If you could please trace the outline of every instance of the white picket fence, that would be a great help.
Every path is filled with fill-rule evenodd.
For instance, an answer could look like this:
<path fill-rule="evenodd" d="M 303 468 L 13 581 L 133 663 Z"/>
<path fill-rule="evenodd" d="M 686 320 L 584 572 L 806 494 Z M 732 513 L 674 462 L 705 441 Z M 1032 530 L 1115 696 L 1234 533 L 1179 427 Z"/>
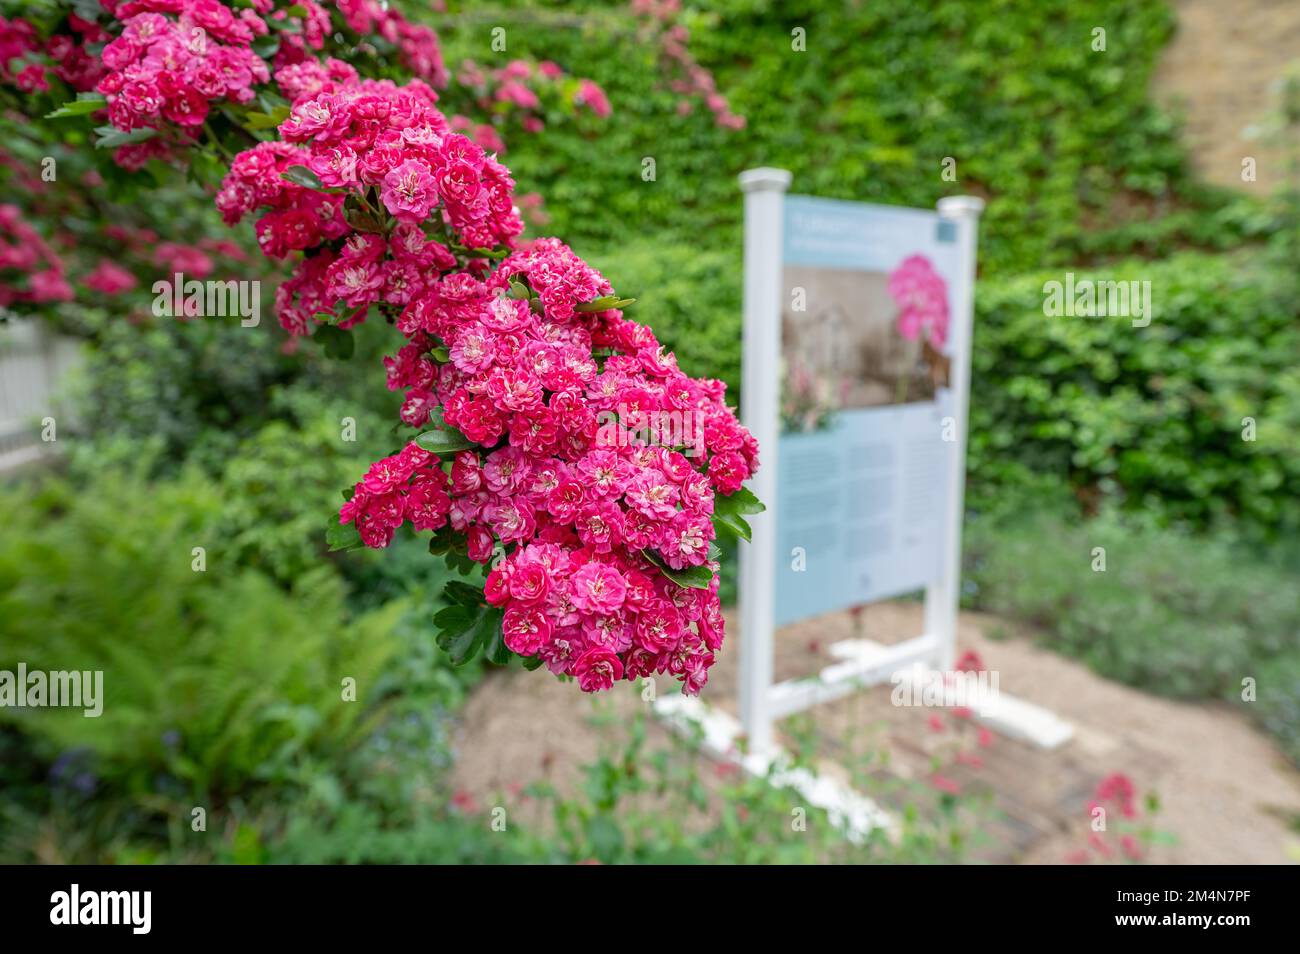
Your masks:
<path fill-rule="evenodd" d="M 42 440 L 42 421 L 47 418 L 55 418 L 56 433 L 65 420 L 58 412 L 58 385 L 68 370 L 78 359 L 79 350 L 77 341 L 52 334 L 44 322 L 32 318 L 0 322 L 0 474 L 10 472 L 38 460 L 58 445 Z"/>

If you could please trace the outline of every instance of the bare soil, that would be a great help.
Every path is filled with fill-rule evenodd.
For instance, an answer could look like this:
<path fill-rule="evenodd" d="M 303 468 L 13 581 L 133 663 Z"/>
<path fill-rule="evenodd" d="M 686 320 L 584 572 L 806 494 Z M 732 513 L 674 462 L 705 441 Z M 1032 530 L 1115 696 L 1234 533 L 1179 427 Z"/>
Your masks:
<path fill-rule="evenodd" d="M 1114 772 L 1128 773 L 1142 793 L 1156 791 L 1162 804 L 1155 827 L 1176 837 L 1176 844 L 1155 847 L 1150 860 L 1162 863 L 1283 863 L 1300 859 L 1300 835 L 1291 825 L 1300 814 L 1300 774 L 1240 712 L 1220 704 L 1191 704 L 1158 698 L 1101 678 L 1082 665 L 1035 644 L 1028 633 L 992 616 L 961 614 L 958 646 L 979 652 L 989 668 L 998 671 L 1001 690 L 1047 707 L 1075 725 L 1076 737 L 1055 752 L 1000 737 L 980 753 L 984 764 L 978 768 L 960 767 L 949 774 L 966 789 L 990 792 L 1001 819 L 992 825 L 993 846 L 985 860 L 1028 863 L 1063 863 L 1083 845 L 1088 833 L 1087 805 L 1099 780 Z M 596 757 L 603 737 L 589 725 L 593 703 L 575 689 L 543 674 L 515 672 L 491 675 L 474 693 L 459 728 L 455 782 L 478 805 L 502 805 L 524 822 L 541 822 L 517 788 L 544 779 L 567 791 L 579 784 L 581 764 Z M 891 706 L 889 687 L 881 685 L 814 709 L 810 720 L 819 751 L 827 760 L 845 762 L 869 749 L 888 752 L 890 774 L 924 781 L 932 770 L 930 761 L 950 743 L 951 728 L 937 733 L 928 723 L 928 711 Z M 860 636 L 888 644 L 921 632 L 922 610 L 918 603 L 898 602 L 869 606 L 858 619 L 839 613 L 782 629 L 777 636 L 776 678 L 804 677 L 835 661 L 826 650 L 834 641 Z M 734 713 L 739 635 L 733 618 L 728 639 L 703 698 Z M 606 716 L 615 720 L 643 703 L 630 686 L 610 698 Z M 652 731 L 663 742 L 668 731 L 656 725 Z"/>

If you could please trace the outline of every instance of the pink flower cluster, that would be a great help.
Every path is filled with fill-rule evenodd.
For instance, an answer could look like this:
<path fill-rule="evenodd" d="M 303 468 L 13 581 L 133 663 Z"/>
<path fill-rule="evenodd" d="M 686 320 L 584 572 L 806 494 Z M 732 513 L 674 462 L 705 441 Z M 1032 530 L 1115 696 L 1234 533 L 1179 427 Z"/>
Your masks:
<path fill-rule="evenodd" d="M 73 300 L 74 293 L 65 276 L 65 268 L 62 260 L 36 230 L 22 218 L 20 209 L 13 204 L 0 204 L 0 308 L 22 303 L 35 303 Z M 18 275 L 25 279 L 25 285 L 20 285 Z"/>
<path fill-rule="evenodd" d="M 659 31 L 659 40 L 663 59 L 677 75 L 669 84 L 672 90 L 682 96 L 678 103 L 678 114 L 687 116 L 694 108 L 694 97 L 701 99 L 713 114 L 715 122 L 721 127 L 734 130 L 743 129 L 747 123 L 745 117 L 732 112 L 726 98 L 718 91 L 714 77 L 710 71 L 698 63 L 688 48 L 689 32 L 682 24 L 675 22 L 681 11 L 681 0 L 632 0 L 630 5 L 633 14 L 642 17 Z"/>
<path fill-rule="evenodd" d="M 56 33 L 43 42 L 30 23 L 19 18 L 10 20 L 0 17 L 0 80 L 13 85 L 23 92 L 50 91 L 50 73 L 78 91 L 87 91 L 94 88 L 104 69 L 98 59 L 86 50 L 86 44 L 105 42 L 109 35 L 96 24 L 70 12 L 67 21 L 69 33 Z M 23 64 L 15 69 L 14 60 Z"/>
<path fill-rule="evenodd" d="M 486 70 L 472 61 L 462 63 L 457 76 L 458 83 L 474 95 L 481 110 L 486 114 L 501 117 L 513 114 L 525 132 L 536 133 L 544 129 L 545 97 L 555 102 L 557 98 L 568 97 L 564 101 L 588 109 L 599 118 L 607 118 L 613 110 L 601 86 L 586 78 L 574 80 L 557 64 L 551 61 L 533 63 L 519 58 L 496 70 Z M 473 137 L 487 148 L 496 148 L 483 138 L 483 128 L 478 126 Z"/>
<path fill-rule="evenodd" d="M 376 461 L 355 488 L 352 496 L 340 509 L 340 522 L 354 522 L 365 545 L 378 548 L 389 545 L 397 528 L 408 520 L 416 530 L 435 530 L 446 524 L 451 504 L 447 491 L 448 480 L 438 457 L 410 442 L 400 453 Z"/>
<path fill-rule="evenodd" d="M 25 63 L 18 68 L 14 68 L 14 60 L 24 60 L 41 49 L 41 42 L 35 30 L 29 22 L 20 18 L 10 20 L 0 17 L 0 76 L 8 83 L 28 92 L 38 89 L 48 89 L 48 83 L 44 76 L 44 70 L 39 64 Z"/>
<path fill-rule="evenodd" d="M 113 296 L 121 294 L 134 288 L 137 284 L 137 280 L 133 274 L 110 260 L 102 259 L 91 272 L 87 273 L 82 279 L 82 283 L 90 290 L 103 295 Z"/>
<path fill-rule="evenodd" d="M 616 311 L 610 283 L 557 239 L 543 239 L 516 249 L 521 226 L 509 170 L 470 139 L 452 130 L 428 85 L 339 78 L 337 87 L 298 100 L 279 129 L 282 141 L 262 143 L 236 157 L 216 200 L 228 223 L 265 209 L 255 228 L 263 252 L 272 258 L 301 254 L 294 276 L 276 292 L 280 322 L 294 334 L 309 333 L 322 312 L 345 329 L 378 304 L 409 342 L 386 361 L 389 388 L 404 391 L 401 421 L 421 430 L 436 422 L 456 429 L 476 446 L 456 453 L 445 476 L 440 460 L 414 444 L 371 467 L 339 514 L 370 547 L 385 547 L 404 521 L 421 531 L 449 527 L 476 562 L 497 561 L 486 580 L 485 600 L 502 609 L 506 647 L 576 679 L 586 692 L 653 673 L 670 673 L 698 693 L 724 636 L 715 564 L 710 561 L 715 494 L 734 494 L 757 466 L 757 445 L 724 402 L 724 384 L 685 376 L 649 331 Z M 693 459 L 674 448 L 641 444 L 637 419 L 661 411 L 699 422 L 704 453 Z M 708 586 L 682 586 L 669 574 L 710 566 Z"/>
<path fill-rule="evenodd" d="M 323 60 L 307 59 L 280 67 L 275 71 L 274 78 L 282 94 L 293 104 L 315 97 L 320 94 L 337 92 L 356 83 L 359 79 L 358 72 L 350 65 L 331 56 Z"/>
<path fill-rule="evenodd" d="M 390 388 L 406 390 L 402 419 L 411 426 L 426 427 L 432 407 L 443 407 L 443 419 L 484 449 L 457 453 L 450 472 L 450 527 L 465 537 L 470 558 L 486 563 L 499 548 L 509 554 L 488 574 L 487 601 L 505 609 L 505 645 L 520 655 L 541 658 L 554 673 L 573 675 L 586 692 L 607 688 L 616 680 L 670 672 L 692 693 L 702 688 L 724 633 L 715 577 L 706 590 L 679 586 L 656 567 L 647 550 L 675 570 L 708 565 L 715 493 L 733 494 L 757 466 L 757 445 L 725 405 L 723 384 L 686 377 L 648 329 L 623 318 L 618 310 L 586 311 L 578 307 L 612 292 L 609 282 L 556 239 L 541 239 L 509 256 L 481 281 L 465 270 L 444 276 L 408 307 L 396 323 L 411 342 L 387 362 Z M 676 450 L 624 439 L 624 416 L 661 411 L 699 416 L 708 457 L 693 460 Z M 438 341 L 447 347 L 446 362 L 430 356 Z M 530 289 L 528 300 L 506 293 L 512 287 Z"/>
<path fill-rule="evenodd" d="M 266 23 L 253 9 L 244 8 L 237 14 L 218 0 L 129 0 L 117 6 L 116 15 L 125 23 L 121 34 L 104 47 L 101 59 L 110 72 L 98 85 L 108 102 L 109 119 L 118 130 L 129 131 L 147 127 L 161 129 L 170 124 L 187 131 L 203 125 L 213 102 L 248 103 L 254 96 L 254 85 L 269 81 L 267 64 L 252 50 L 253 40 L 270 32 Z"/>
<path fill-rule="evenodd" d="M 277 311 L 282 325 L 293 334 L 310 334 L 319 313 L 333 313 L 340 303 L 350 312 L 342 327 L 362 321 L 369 306 L 381 303 L 400 310 L 419 298 L 440 273 L 458 265 L 449 246 L 425 233 L 422 224 L 437 212 L 443 239 L 452 231 L 470 248 L 492 248 L 511 244 L 524 227 L 512 200 L 513 181 L 507 169 L 465 136 L 452 133 L 443 114 L 434 106 L 436 94 L 419 80 L 400 88 L 390 82 L 365 80 L 338 92 L 324 93 L 298 103 L 279 129 L 284 141 L 263 143 L 236 156 L 216 201 L 226 221 L 233 224 L 255 209 L 270 208 L 257 222 L 258 241 L 265 254 L 278 259 L 297 251 L 310 252 L 277 292 Z M 346 196 L 378 200 L 368 221 L 354 228 L 344 215 Z M 304 166 L 332 193 L 290 182 L 282 176 L 294 166 Z"/>
<path fill-rule="evenodd" d="M 946 283 L 924 255 L 908 256 L 888 277 L 888 291 L 900 308 L 897 323 L 898 332 L 908 340 L 916 340 L 924 330 L 935 349 L 942 350 L 946 343 L 949 325 L 949 308 Z"/>
<path fill-rule="evenodd" d="M 578 91 L 575 95 L 575 103 L 585 106 L 598 116 L 605 119 L 610 115 L 612 110 L 609 101 L 601 87 L 590 79 L 581 79 Z"/>
<path fill-rule="evenodd" d="M 1115 773 L 1101 780 L 1096 789 L 1094 799 L 1089 805 L 1089 815 L 1097 808 L 1108 804 L 1114 804 L 1124 818 L 1132 819 L 1137 817 L 1136 788 L 1129 777 L 1121 773 Z"/>
<path fill-rule="evenodd" d="M 334 4 L 350 29 L 362 36 L 377 36 L 394 46 L 401 62 L 413 75 L 437 88 L 446 87 L 448 76 L 441 54 L 440 45 L 435 31 L 426 26 L 411 23 L 392 5 L 384 0 L 334 0 Z"/>
<path fill-rule="evenodd" d="M 125 133 L 145 127 L 168 132 L 175 142 L 193 141 L 215 103 L 250 104 L 261 86 L 274 77 L 282 93 L 293 103 L 354 84 L 358 78 L 355 68 L 335 58 L 315 59 L 336 30 L 328 10 L 315 0 L 302 0 L 278 9 L 275 0 L 254 0 L 236 12 L 232 5 L 215 0 L 105 0 L 105 6 L 124 23 L 121 33 L 103 47 L 102 60 L 107 73 L 97 85 L 108 101 L 110 123 Z M 336 0 L 341 23 L 365 38 L 390 42 L 404 65 L 416 76 L 438 87 L 448 82 L 436 34 L 430 28 L 410 23 L 402 14 L 379 0 Z M 138 168 L 151 158 L 169 155 L 168 141 L 158 138 L 120 147 L 115 156 L 126 168 Z M 273 35 L 277 42 L 269 64 L 254 48 L 255 40 Z"/>
<path fill-rule="evenodd" d="M 1119 852 L 1127 861 L 1138 862 L 1144 860 L 1145 854 L 1142 842 L 1134 832 L 1133 825 L 1139 821 L 1141 814 L 1137 804 L 1137 790 L 1131 779 L 1123 773 L 1114 773 L 1102 779 L 1087 807 L 1088 820 L 1094 823 L 1108 811 L 1115 810 L 1131 830 L 1121 833 L 1117 839 Z M 1094 826 L 1088 834 L 1086 847 L 1071 853 L 1066 859 L 1073 863 L 1090 863 L 1094 858 L 1104 862 L 1116 856 L 1116 847 L 1111 838 L 1109 825 L 1099 831 Z"/>

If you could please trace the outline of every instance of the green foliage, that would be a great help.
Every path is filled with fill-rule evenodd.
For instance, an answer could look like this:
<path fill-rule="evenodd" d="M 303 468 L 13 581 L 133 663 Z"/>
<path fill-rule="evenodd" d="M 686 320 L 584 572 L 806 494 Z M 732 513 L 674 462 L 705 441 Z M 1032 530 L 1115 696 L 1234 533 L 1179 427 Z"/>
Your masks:
<path fill-rule="evenodd" d="M 1300 653 L 1293 651 L 1288 654 L 1274 657 L 1260 665 L 1257 680 L 1257 697 L 1252 706 L 1252 712 L 1264 729 L 1274 736 L 1293 762 L 1300 765 Z"/>
<path fill-rule="evenodd" d="M 319 563 L 322 546 L 321 526 L 327 521 L 337 525 L 340 487 L 351 486 L 382 451 L 371 454 L 357 444 L 340 439 L 343 405 L 298 401 L 303 418 L 272 421 L 239 445 L 225 465 L 220 481 L 229 492 L 223 505 L 218 535 L 239 565 L 254 567 L 288 584 Z M 365 417 L 357 425 L 375 434 L 384 432 L 377 420 Z"/>
<path fill-rule="evenodd" d="M 4 620 L 0 667 L 12 670 L 22 660 L 31 668 L 103 670 L 105 717 L 85 718 L 79 709 L 0 710 L 1 716 L 31 736 L 46 755 L 85 750 L 101 786 L 143 806 L 181 797 L 221 802 L 259 784 L 288 781 L 301 758 L 352 744 L 361 736 L 376 681 L 398 647 L 390 634 L 403 604 L 353 618 L 345 611 L 342 581 L 326 566 L 303 573 L 287 593 L 262 574 L 227 561 L 217 533 L 224 501 L 214 484 L 191 474 L 174 483 L 148 485 L 108 471 L 100 474 L 93 495 L 51 482 L 31 496 L 20 490 L 7 490 L 3 506 L 11 518 L 0 547 L 0 619 Z M 343 678 L 356 679 L 358 703 L 341 701 Z M 192 547 L 207 546 L 205 572 L 194 571 Z"/>
<path fill-rule="evenodd" d="M 953 863 L 967 860 L 979 839 L 973 833 L 986 818 L 986 803 L 981 797 L 940 795 L 920 784 L 882 784 L 880 780 L 855 779 L 855 786 L 896 810 L 899 828 L 892 839 L 880 828 L 855 841 L 803 795 L 775 781 L 724 769 L 701 754 L 700 739 L 687 740 L 673 734 L 667 745 L 650 744 L 643 707 L 630 718 L 608 702 L 596 702 L 592 722 L 603 734 L 602 753 L 584 768 L 584 781 L 577 793 L 565 794 L 546 784 L 533 785 L 529 793 L 550 806 L 555 832 L 553 847 L 564 859 L 605 863 L 690 864 Z M 852 764 L 851 770 L 864 768 L 866 760 Z M 811 764 L 800 755 L 795 766 Z"/>
<path fill-rule="evenodd" d="M 1300 372 L 1294 360 L 1300 352 L 1300 285 L 1292 272 L 1262 266 L 1249 258 L 1184 254 L 1159 263 L 1131 262 L 1102 274 L 1078 272 L 1077 278 L 1149 281 L 1154 314 L 1145 328 L 1119 317 L 1050 317 L 1044 314 L 1044 282 L 1065 280 L 1063 271 L 1042 272 L 980 284 L 977 305 L 968 468 L 973 502 L 982 506 L 1046 481 L 1071 489 L 1090 511 L 1109 499 L 1131 508 L 1204 527 L 1220 517 L 1241 517 L 1273 534 L 1293 533 L 1300 523 L 1300 449 L 1293 437 L 1300 424 Z M 1255 421 L 1255 440 L 1243 440 L 1246 417 Z"/>
<path fill-rule="evenodd" d="M 752 0 L 696 0 L 679 19 L 690 31 L 689 49 L 748 123 L 740 132 L 719 128 L 701 103 L 682 117 L 656 40 L 619 0 L 574 5 L 512 0 L 451 18 L 438 26 L 451 57 L 483 57 L 483 24 L 512 22 L 510 56 L 531 54 L 571 65 L 603 84 L 615 109 L 610 123 L 591 138 L 567 129 L 511 140 L 508 158 L 524 190 L 538 189 L 547 199 L 551 230 L 576 243 L 580 252 L 653 236 L 657 244 L 694 250 L 739 249 L 741 204 L 735 175 L 747 167 L 770 165 L 791 169 L 798 193 L 926 207 L 948 192 L 972 192 L 991 198 L 980 243 L 984 269 L 998 271 L 1179 243 L 1223 247 L 1239 236 L 1240 216 L 1206 229 L 1202 217 L 1175 217 L 1181 210 L 1215 210 L 1230 200 L 1191 184 L 1174 120 L 1153 107 L 1147 96 L 1155 58 L 1174 28 L 1166 4 L 1125 0 L 1004 0 L 995 5 L 904 0 L 803 0 L 781 4 Z M 1108 31 L 1106 52 L 1092 51 L 1092 31 L 1100 24 Z M 956 159 L 956 182 L 945 182 L 940 173 L 945 157 Z M 806 30 L 806 52 L 792 50 L 792 29 Z M 645 157 L 655 159 L 655 180 L 641 179 Z M 619 292 L 637 294 L 616 275 Z M 735 271 L 722 280 L 737 287 Z"/>
<path fill-rule="evenodd" d="M 1252 553 L 1225 537 L 1196 536 L 1124 520 L 1110 513 L 1084 524 L 1041 513 L 1007 521 L 977 520 L 970 522 L 966 543 L 966 592 L 973 606 L 1027 621 L 1040 630 L 1051 648 L 1082 660 L 1100 674 L 1158 694 L 1187 699 L 1222 699 L 1242 703 L 1243 679 L 1256 679 L 1259 700 L 1243 706 L 1296 755 L 1300 686 L 1294 662 L 1300 655 L 1300 592 L 1295 585 L 1297 566 L 1294 553 Z M 1104 548 L 1104 571 L 1092 569 L 1098 560 L 1097 547 Z"/>
<path fill-rule="evenodd" d="M 537 844 L 513 825 L 504 833 L 491 831 L 481 818 L 467 818 L 453 809 L 449 778 L 455 713 L 475 678 L 473 669 L 451 669 L 429 636 L 428 626 L 412 613 L 396 627 L 402 653 L 389 662 L 375 689 L 385 701 L 384 718 L 361 746 L 315 765 L 315 772 L 296 794 L 282 791 L 256 811 L 241 815 L 240 837 L 229 838 L 217 852 L 220 860 L 246 860 L 269 863 L 497 863 L 536 860 Z"/>
<path fill-rule="evenodd" d="M 502 629 L 503 614 L 501 610 L 486 603 L 481 586 L 453 581 L 446 586 L 444 593 L 449 604 L 434 616 L 438 644 L 449 656 L 453 665 L 461 666 L 480 655 L 498 665 L 507 664 L 514 655 L 504 644 Z"/>
<path fill-rule="evenodd" d="M 77 428 L 101 441 L 118 435 L 132 440 L 120 449 L 124 463 L 134 463 L 139 441 L 152 443 L 157 464 L 167 470 L 186 457 L 217 470 L 241 437 L 249 435 L 266 416 L 267 389 L 294 376 L 294 361 L 279 354 L 278 346 L 283 336 L 266 325 L 248 329 L 224 320 L 181 322 L 168 319 L 137 326 L 100 312 L 96 316 L 94 346 L 85 350 L 85 363 L 73 385 L 78 405 Z"/>
<path fill-rule="evenodd" d="M 249 488 L 239 483 L 219 484 L 187 467 L 176 478 L 149 483 L 111 468 L 97 473 L 92 490 L 59 481 L 0 490 L 0 504 L 11 517 L 0 546 L 0 668 L 103 670 L 104 715 L 86 719 L 80 709 L 0 709 L 0 860 L 93 862 L 353 860 L 512 860 L 506 842 L 486 840 L 447 810 L 446 774 L 451 762 L 451 718 L 479 670 L 452 670 L 431 637 L 429 597 L 448 572 L 413 539 L 395 545 L 400 564 L 415 546 L 421 565 L 397 570 L 399 580 L 367 576 L 370 561 L 358 559 L 360 579 L 379 581 L 350 612 L 342 579 L 330 564 L 283 545 L 319 528 L 291 530 L 270 550 L 303 560 L 284 587 L 239 561 L 259 562 L 266 554 L 230 528 L 230 500 Z M 209 834 L 190 831 L 191 807 L 207 809 Z M 205 571 L 194 571 L 194 546 L 207 547 Z M 343 699 L 344 678 L 356 679 L 355 702 Z"/>
<path fill-rule="evenodd" d="M 542 843 L 515 828 L 495 833 L 480 819 L 466 819 L 444 811 L 410 812 L 404 823 L 396 823 L 379 808 L 362 800 L 340 802 L 335 811 L 324 817 L 302 813 L 291 814 L 283 831 L 256 860 L 276 864 L 515 864 L 554 860 Z"/>
<path fill-rule="evenodd" d="M 395 348 L 396 336 L 381 319 L 354 329 L 359 351 L 353 362 L 332 362 L 305 341 L 286 349 L 287 336 L 269 320 L 248 329 L 224 318 L 195 320 L 151 319 L 135 324 L 93 308 L 82 313 L 83 333 L 89 336 L 83 364 L 69 383 L 75 406 L 74 426 L 79 438 L 71 447 L 85 449 L 87 470 L 109 463 L 138 464 L 141 444 L 149 444 L 151 472 L 169 473 L 186 461 L 202 466 L 209 474 L 221 474 L 243 441 L 254 437 L 267 422 L 280 421 L 308 429 L 320 450 L 331 432 L 336 449 L 329 456 L 336 460 L 343 451 L 343 418 L 356 420 L 355 441 L 345 445 L 355 459 L 386 453 L 401 442 L 392 426 L 398 399 L 375 387 L 372 377 L 356 374 L 357 367 L 373 367 Z"/>

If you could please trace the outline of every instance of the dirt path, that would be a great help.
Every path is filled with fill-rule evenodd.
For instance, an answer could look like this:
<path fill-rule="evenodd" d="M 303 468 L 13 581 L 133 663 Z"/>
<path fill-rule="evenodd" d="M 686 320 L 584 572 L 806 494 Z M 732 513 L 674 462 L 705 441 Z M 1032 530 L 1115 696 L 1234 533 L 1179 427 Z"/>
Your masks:
<path fill-rule="evenodd" d="M 1271 743 L 1239 713 L 1225 706 L 1179 703 L 1150 696 L 1100 678 L 1081 665 L 1040 648 L 996 618 L 963 613 L 959 627 L 959 647 L 976 650 L 999 675 L 1002 690 L 1050 708 L 1076 725 L 1076 738 L 1052 753 L 1001 737 L 981 752 L 984 766 L 952 773 L 964 787 L 991 791 L 1004 820 L 993 827 L 996 844 L 989 860 L 1055 863 L 1064 861 L 1087 838 L 1087 803 L 1097 782 L 1111 772 L 1126 772 L 1143 792 L 1156 790 L 1163 805 L 1156 826 L 1177 836 L 1176 845 L 1157 847 L 1151 860 L 1167 863 L 1284 863 L 1300 859 L 1300 836 L 1287 823 L 1300 814 L 1300 778 Z M 593 708 L 574 688 L 538 674 L 496 674 L 478 687 L 466 709 L 457 740 L 456 784 L 482 805 L 506 804 L 511 813 L 531 823 L 527 803 L 510 792 L 542 778 L 568 789 L 577 784 L 581 764 L 597 756 L 600 737 L 585 723 Z M 841 762 L 859 744 L 887 750 L 894 776 L 924 779 L 931 770 L 929 761 L 951 738 L 929 726 L 926 711 L 891 706 L 887 687 L 877 687 L 817 708 L 812 721 L 821 754 Z M 911 603 L 885 603 L 867 608 L 857 625 L 844 613 L 789 627 L 778 634 L 777 679 L 807 675 L 834 661 L 826 651 L 830 643 L 859 634 L 886 644 L 920 632 L 921 606 Z M 737 655 L 734 625 L 705 700 L 733 711 Z M 629 686 L 613 697 L 614 712 L 628 712 L 642 703 Z"/>

